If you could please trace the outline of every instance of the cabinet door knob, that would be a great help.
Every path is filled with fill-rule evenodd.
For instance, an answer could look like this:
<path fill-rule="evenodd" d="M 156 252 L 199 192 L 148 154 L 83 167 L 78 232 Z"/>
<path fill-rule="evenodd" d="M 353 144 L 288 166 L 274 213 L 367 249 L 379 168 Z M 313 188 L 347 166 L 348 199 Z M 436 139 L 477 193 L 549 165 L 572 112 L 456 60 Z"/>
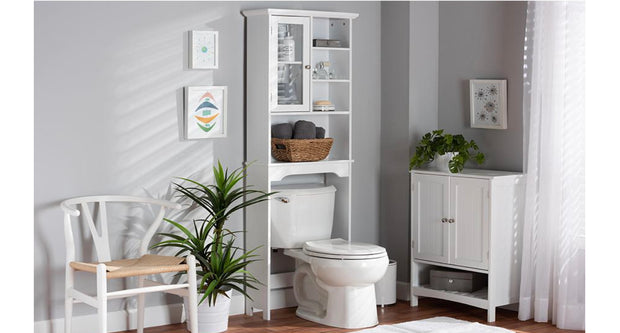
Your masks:
<path fill-rule="evenodd" d="M 309 69 L 312 67 L 309 65 L 305 65 L 304 67 L 305 69 Z"/>
<path fill-rule="evenodd" d="M 448 220 L 448 223 L 454 223 L 455 221 L 455 219 L 451 218 Z"/>
<path fill-rule="evenodd" d="M 444 223 L 448 222 L 448 219 L 447 218 L 443 218 L 442 217 L 441 222 Z"/>

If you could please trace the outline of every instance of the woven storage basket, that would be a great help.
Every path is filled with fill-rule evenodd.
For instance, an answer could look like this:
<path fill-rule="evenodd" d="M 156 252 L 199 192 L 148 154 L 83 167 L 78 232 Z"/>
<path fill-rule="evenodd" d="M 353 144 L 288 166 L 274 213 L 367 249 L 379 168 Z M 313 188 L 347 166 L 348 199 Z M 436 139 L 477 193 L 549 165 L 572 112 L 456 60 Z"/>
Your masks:
<path fill-rule="evenodd" d="M 276 160 L 288 162 L 298 162 L 317 161 L 325 159 L 329 153 L 333 143 L 333 138 L 315 139 L 285 139 L 271 138 L 271 147 L 272 155 Z"/>

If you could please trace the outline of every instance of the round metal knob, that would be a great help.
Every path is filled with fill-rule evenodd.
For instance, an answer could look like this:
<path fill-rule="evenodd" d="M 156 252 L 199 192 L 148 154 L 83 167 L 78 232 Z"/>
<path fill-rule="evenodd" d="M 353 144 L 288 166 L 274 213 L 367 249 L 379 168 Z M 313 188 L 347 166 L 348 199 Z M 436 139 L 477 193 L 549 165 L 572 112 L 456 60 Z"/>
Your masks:
<path fill-rule="evenodd" d="M 444 223 L 448 222 L 448 219 L 447 218 L 443 218 L 442 217 L 441 222 Z"/>
<path fill-rule="evenodd" d="M 309 65 L 305 65 L 304 68 L 307 69 L 311 69 L 311 66 Z"/>
<path fill-rule="evenodd" d="M 456 221 L 452 218 L 451 217 L 448 221 L 448 223 L 453 223 Z"/>

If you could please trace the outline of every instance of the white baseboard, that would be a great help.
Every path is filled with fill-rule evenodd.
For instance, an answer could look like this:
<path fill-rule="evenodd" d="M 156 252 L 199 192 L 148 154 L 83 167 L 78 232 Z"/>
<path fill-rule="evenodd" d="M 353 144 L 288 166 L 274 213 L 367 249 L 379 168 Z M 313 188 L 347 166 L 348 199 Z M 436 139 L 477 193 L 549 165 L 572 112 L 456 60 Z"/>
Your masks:
<path fill-rule="evenodd" d="M 175 304 L 155 306 L 145 308 L 145 327 L 159 326 L 178 323 L 182 322 L 183 306 L 181 302 Z M 136 329 L 136 309 L 117 311 L 108 313 L 108 331 L 112 332 L 125 330 Z M 97 322 L 97 314 L 74 316 L 72 321 L 73 327 L 73 333 L 93 333 L 93 328 Z M 51 320 L 36 321 L 34 324 L 34 333 L 60 333 L 64 332 L 64 318 L 56 318 Z M 244 314 L 245 298 L 240 294 L 233 294 L 231 302 L 230 315 Z"/>
<path fill-rule="evenodd" d="M 408 282 L 397 281 L 396 284 L 396 295 L 398 300 L 410 301 L 410 283 Z"/>

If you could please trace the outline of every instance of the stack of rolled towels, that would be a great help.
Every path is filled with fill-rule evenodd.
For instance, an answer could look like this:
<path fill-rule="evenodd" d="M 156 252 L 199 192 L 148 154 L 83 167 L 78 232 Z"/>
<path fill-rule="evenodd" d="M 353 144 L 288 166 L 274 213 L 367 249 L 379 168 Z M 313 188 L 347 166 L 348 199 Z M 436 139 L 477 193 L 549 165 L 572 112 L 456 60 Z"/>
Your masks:
<path fill-rule="evenodd" d="M 272 138 L 287 139 L 321 139 L 325 138 L 325 129 L 321 127 L 317 127 L 313 122 L 303 120 L 299 120 L 293 125 L 289 123 L 273 124 L 271 130 L 271 134 Z"/>

